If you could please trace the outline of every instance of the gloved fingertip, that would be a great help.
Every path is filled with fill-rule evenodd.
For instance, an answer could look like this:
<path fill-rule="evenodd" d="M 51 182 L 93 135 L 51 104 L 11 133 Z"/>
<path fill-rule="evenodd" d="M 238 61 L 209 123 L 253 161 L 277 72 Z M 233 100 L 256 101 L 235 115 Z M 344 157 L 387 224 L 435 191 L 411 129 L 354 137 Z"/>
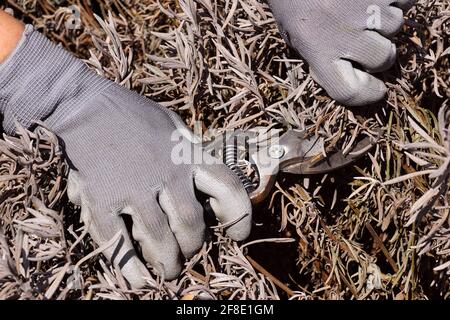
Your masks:
<path fill-rule="evenodd" d="M 180 274 L 182 270 L 182 266 L 181 263 L 174 263 L 166 264 L 158 263 L 158 262 L 153 264 L 153 266 L 157 274 L 161 276 L 164 280 L 168 280 L 168 281 L 176 279 Z"/>
<path fill-rule="evenodd" d="M 227 227 L 225 227 L 226 233 L 232 240 L 237 241 L 242 241 L 248 238 L 250 234 L 251 230 L 252 218 L 252 210 L 250 201 L 246 201 L 246 205 L 244 205 L 244 210 L 239 210 L 239 212 L 243 212 L 240 215 L 236 215 L 236 219 L 233 221 L 229 221 L 226 223 Z M 222 209 L 219 204 L 217 200 L 211 197 L 210 202 L 211 207 L 217 216 L 222 216 L 221 211 Z"/>
<path fill-rule="evenodd" d="M 210 196 L 210 205 L 219 221 L 227 232 L 228 236 L 237 241 L 243 240 L 249 236 L 251 228 L 252 214 L 252 207 L 250 199 L 244 187 L 241 182 L 233 172 L 226 165 L 220 165 L 211 167 L 204 166 L 197 168 L 194 179 L 197 189 Z"/>
<path fill-rule="evenodd" d="M 239 223 L 235 225 L 228 228 L 226 232 L 227 234 L 232 240 L 237 241 L 242 241 L 248 238 L 250 234 L 251 230 L 251 221 L 247 220 L 239 224 Z"/>
<path fill-rule="evenodd" d="M 129 283 L 131 287 L 136 289 L 140 289 L 148 285 L 148 279 L 152 278 L 149 271 L 145 266 L 139 259 L 136 255 L 130 259 L 121 269 L 122 274 Z"/>
<path fill-rule="evenodd" d="M 387 88 L 384 83 L 369 73 L 357 69 L 348 61 L 344 60 L 340 60 L 328 64 L 329 68 L 313 74 L 316 78 L 317 82 L 322 85 L 330 96 L 337 101 L 345 105 L 354 107 L 372 104 L 380 101 L 386 96 Z"/>
<path fill-rule="evenodd" d="M 187 230 L 186 235 L 191 235 L 189 239 L 183 239 L 179 235 L 178 239 L 181 251 L 183 255 L 186 259 L 191 259 L 194 255 L 198 253 L 202 246 L 205 238 L 205 230 L 206 228 L 203 223 L 195 232 L 196 233 L 191 233 L 189 234 L 190 230 Z"/>

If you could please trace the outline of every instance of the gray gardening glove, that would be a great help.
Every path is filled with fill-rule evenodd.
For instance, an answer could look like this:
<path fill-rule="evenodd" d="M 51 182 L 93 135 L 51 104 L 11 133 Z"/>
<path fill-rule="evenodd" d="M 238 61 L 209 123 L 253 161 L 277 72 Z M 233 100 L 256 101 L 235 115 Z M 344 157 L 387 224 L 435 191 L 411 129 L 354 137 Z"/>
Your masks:
<path fill-rule="evenodd" d="M 86 68 L 85 64 L 48 40 L 28 25 L 23 38 L 16 50 L 0 68 L 0 109 L 4 116 L 4 129 L 9 133 L 14 132 L 14 118 L 27 127 L 31 127 L 34 120 L 42 120 L 64 141 L 66 154 L 75 168 L 70 172 L 68 192 L 71 200 L 82 207 L 81 217 L 95 242 L 100 246 L 115 242 L 104 250 L 105 256 L 115 265 L 120 267 L 124 275 L 134 288 L 143 286 L 149 274 L 146 268 L 136 255 L 131 238 L 139 242 L 144 259 L 167 279 L 172 279 L 180 273 L 182 266 L 182 256 L 189 258 L 203 245 L 205 229 L 203 210 L 194 193 L 195 188 L 211 197 L 211 206 L 222 223 L 238 221 L 227 229 L 227 235 L 236 240 L 243 240 L 249 235 L 251 224 L 251 203 L 243 186 L 233 173 L 223 164 L 212 164 L 210 155 L 202 154 L 204 162 L 198 160 L 199 148 L 188 139 L 173 134 L 178 131 L 191 138 L 189 131 L 176 114 L 141 96 L 97 75 Z M 128 234 L 123 218 L 125 214 L 132 217 L 132 235 Z M 188 156 L 182 154 L 197 153 L 197 164 L 193 164 Z"/>
<path fill-rule="evenodd" d="M 287 42 L 300 53 L 309 64 L 312 77 L 327 91 L 330 96 L 339 102 L 351 106 L 359 106 L 379 101 L 385 96 L 387 89 L 384 83 L 370 74 L 387 70 L 392 66 L 396 59 L 396 46 L 389 39 L 400 30 L 404 22 L 402 9 L 408 9 L 416 1 L 410 0 L 307 0 L 268 0 L 274 15 Z"/>

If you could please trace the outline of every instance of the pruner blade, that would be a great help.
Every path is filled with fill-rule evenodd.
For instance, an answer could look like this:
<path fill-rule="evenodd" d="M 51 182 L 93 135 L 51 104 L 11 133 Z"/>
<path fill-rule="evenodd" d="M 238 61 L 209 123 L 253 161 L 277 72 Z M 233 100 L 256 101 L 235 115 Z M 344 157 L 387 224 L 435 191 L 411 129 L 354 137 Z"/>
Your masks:
<path fill-rule="evenodd" d="M 368 136 L 353 144 L 351 148 L 345 152 L 342 150 L 325 150 L 323 139 L 314 137 L 304 139 L 301 143 L 302 147 L 300 148 L 306 153 L 300 154 L 296 158 L 293 154 L 293 159 L 286 159 L 280 166 L 280 171 L 291 174 L 306 175 L 323 174 L 343 168 L 357 161 L 376 145 L 378 138 L 374 138 Z"/>
<path fill-rule="evenodd" d="M 353 144 L 349 150 L 344 151 L 335 149 L 326 150 L 324 139 L 320 137 L 308 136 L 307 131 L 299 131 L 289 130 L 279 138 L 276 142 L 252 155 L 253 162 L 258 171 L 259 179 L 259 185 L 249 194 L 253 204 L 260 203 L 269 195 L 278 174 L 280 172 L 302 175 L 323 174 L 345 167 L 353 163 L 363 156 L 373 147 L 377 144 L 379 138 L 366 137 Z M 267 166 L 266 163 L 274 163 L 270 161 L 274 156 L 278 158 L 276 165 Z"/>

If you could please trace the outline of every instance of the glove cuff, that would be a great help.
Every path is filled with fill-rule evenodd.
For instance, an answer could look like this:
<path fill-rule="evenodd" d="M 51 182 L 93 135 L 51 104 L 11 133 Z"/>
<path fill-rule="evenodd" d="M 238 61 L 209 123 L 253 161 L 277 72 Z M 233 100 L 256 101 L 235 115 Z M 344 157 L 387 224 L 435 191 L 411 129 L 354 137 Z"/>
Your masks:
<path fill-rule="evenodd" d="M 20 41 L 13 53 L 0 65 L 0 112 L 4 115 L 3 128 L 5 132 L 11 134 L 15 129 L 15 119 L 26 128 L 31 128 L 34 121 L 39 120 L 45 121 L 52 114 L 51 122 L 59 121 L 75 108 L 80 107 L 86 99 L 91 97 L 109 85 L 109 81 L 89 70 L 84 63 L 66 51 L 60 46 L 56 45 L 34 29 L 32 25 L 27 25 Z"/>

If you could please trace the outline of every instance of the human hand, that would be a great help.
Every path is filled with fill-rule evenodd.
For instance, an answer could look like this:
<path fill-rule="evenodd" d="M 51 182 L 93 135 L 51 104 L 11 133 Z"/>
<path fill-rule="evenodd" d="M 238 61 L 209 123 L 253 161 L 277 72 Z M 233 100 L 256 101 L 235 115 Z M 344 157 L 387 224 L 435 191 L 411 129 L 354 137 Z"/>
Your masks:
<path fill-rule="evenodd" d="M 243 186 L 231 170 L 223 164 L 218 164 L 209 154 L 201 154 L 202 161 L 192 162 L 190 156 L 180 158 L 176 150 L 190 151 L 194 154 L 202 153 L 201 146 L 194 144 L 190 132 L 176 114 L 155 103 L 88 70 L 84 64 L 28 26 L 23 40 L 13 56 L 0 66 L 0 107 L 4 115 L 4 128 L 12 133 L 15 118 L 24 126 L 31 127 L 33 120 L 43 120 L 63 141 L 66 153 L 73 167 L 69 176 L 68 194 L 71 201 L 81 206 L 81 217 L 94 241 L 100 246 L 108 246 L 102 251 L 112 263 L 121 268 L 123 274 L 133 287 L 143 287 L 149 274 L 147 269 L 136 253 L 132 239 L 138 242 L 144 258 L 166 279 L 173 279 L 181 272 L 183 258 L 191 258 L 203 244 L 205 231 L 202 207 L 196 198 L 195 189 L 211 197 L 210 203 L 218 219 L 225 224 L 235 221 L 227 230 L 227 234 L 235 240 L 243 240 L 249 235 L 251 224 L 251 203 Z M 127 230 L 123 215 L 130 215 L 132 222 L 131 235 Z"/>
<path fill-rule="evenodd" d="M 330 96 L 339 102 L 351 106 L 358 106 L 377 102 L 385 96 L 387 89 L 384 83 L 371 74 L 389 69 L 394 63 L 396 59 L 396 46 L 390 40 L 401 28 L 404 22 L 403 11 L 414 4 L 415 0 L 341 0 L 319 1 L 297 0 L 269 0 L 273 12 L 286 39 L 305 59 L 309 63 L 312 76 L 327 92 Z"/>

